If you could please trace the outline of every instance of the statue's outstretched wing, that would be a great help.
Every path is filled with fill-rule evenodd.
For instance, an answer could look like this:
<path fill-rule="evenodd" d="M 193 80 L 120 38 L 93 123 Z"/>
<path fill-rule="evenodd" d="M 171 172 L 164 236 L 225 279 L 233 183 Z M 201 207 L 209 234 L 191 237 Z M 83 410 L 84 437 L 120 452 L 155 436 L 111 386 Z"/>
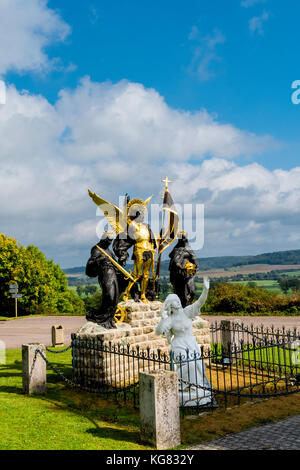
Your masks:
<path fill-rule="evenodd" d="M 98 196 L 96 193 L 92 193 L 89 189 L 88 191 L 89 195 L 97 206 L 101 209 L 106 217 L 111 228 L 114 233 L 119 234 L 126 231 L 127 225 L 126 214 L 126 210 L 122 211 L 120 208 Z"/>

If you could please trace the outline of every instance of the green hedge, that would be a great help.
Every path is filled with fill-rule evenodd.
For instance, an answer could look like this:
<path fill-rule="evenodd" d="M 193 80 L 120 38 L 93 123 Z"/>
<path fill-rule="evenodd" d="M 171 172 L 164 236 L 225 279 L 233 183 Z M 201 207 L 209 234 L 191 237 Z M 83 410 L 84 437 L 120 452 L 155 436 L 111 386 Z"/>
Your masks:
<path fill-rule="evenodd" d="M 246 285 L 226 283 L 217 283 L 210 289 L 207 301 L 202 309 L 202 313 L 218 315 L 228 315 L 232 314 L 245 315 L 300 315 L 300 293 L 296 292 L 289 296 L 256 287 L 250 287 Z"/>

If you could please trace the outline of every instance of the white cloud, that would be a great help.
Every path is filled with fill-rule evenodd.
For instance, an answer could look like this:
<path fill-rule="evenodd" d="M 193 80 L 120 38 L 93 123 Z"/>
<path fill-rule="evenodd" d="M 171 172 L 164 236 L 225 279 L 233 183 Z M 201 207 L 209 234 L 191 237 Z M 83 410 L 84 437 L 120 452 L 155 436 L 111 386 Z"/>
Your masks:
<path fill-rule="evenodd" d="M 267 1 L 265 0 L 245 0 L 241 1 L 241 6 L 245 8 L 251 7 L 257 4 L 261 3 L 265 3 Z"/>
<path fill-rule="evenodd" d="M 193 51 L 193 56 L 190 64 L 187 69 L 189 73 L 197 75 L 198 79 L 202 81 L 206 81 L 209 80 L 215 76 L 214 66 L 223 59 L 218 55 L 217 50 L 218 45 L 223 44 L 226 40 L 225 36 L 216 27 L 212 33 L 202 37 L 197 26 L 194 25 L 191 30 L 188 39 L 194 42 Z"/>
<path fill-rule="evenodd" d="M 289 171 L 277 170 L 270 171 L 257 163 L 253 163 L 243 166 L 221 159 L 215 158 L 205 161 L 200 165 L 183 164 L 173 168 L 173 178 L 177 181 L 174 185 L 177 200 L 184 200 L 199 201 L 203 199 L 212 216 L 219 217 L 237 218 L 241 220 L 255 220 L 259 222 L 268 220 L 299 219 L 300 213 L 299 209 L 300 197 L 300 167 L 293 168 Z"/>
<path fill-rule="evenodd" d="M 260 16 L 256 16 L 250 19 L 249 22 L 249 29 L 252 34 L 257 33 L 260 35 L 263 35 L 264 31 L 263 30 L 264 23 L 268 20 L 270 16 L 269 12 L 265 11 Z"/>
<path fill-rule="evenodd" d="M 287 171 L 277 169 L 271 171 L 256 163 L 243 166 L 223 159 L 212 158 L 197 166 L 189 164 L 174 165 L 170 168 L 169 173 L 174 181 L 172 192 L 175 200 L 183 202 L 191 201 L 205 204 L 205 239 L 204 250 L 200 252 L 200 256 L 210 256 L 226 254 L 252 254 L 263 252 L 299 248 L 300 200 L 300 166 Z"/>
<path fill-rule="evenodd" d="M 15 71 L 17 72 L 30 71 L 40 72 L 42 70 L 49 69 L 55 62 L 51 62 L 45 51 L 46 47 L 53 43 L 63 41 L 70 32 L 70 28 L 61 18 L 58 13 L 47 7 L 47 0 L 0 0 L 0 75 L 4 75 L 8 71 Z"/>
<path fill-rule="evenodd" d="M 181 202 L 197 201 L 206 205 L 207 227 L 211 227 L 210 242 L 220 235 L 219 250 L 232 247 L 239 229 L 241 239 L 257 239 L 242 228 L 252 220 L 251 231 L 260 231 L 264 220 L 271 223 L 296 218 L 300 200 L 300 169 L 294 169 L 289 172 L 278 170 L 272 172 L 255 163 L 242 167 L 231 160 L 242 155 L 250 156 L 276 146 L 276 142 L 269 136 L 258 136 L 240 130 L 229 124 L 222 124 L 204 110 L 193 113 L 171 109 L 155 90 L 145 88 L 139 84 L 123 81 L 116 84 L 106 83 L 94 83 L 85 77 L 75 90 L 62 90 L 56 103 L 52 105 L 43 97 L 19 92 L 12 86 L 8 87 L 6 105 L 0 107 L 0 231 L 15 236 L 24 244 L 35 243 L 63 265 L 81 264 L 88 254 L 92 242 L 96 239 L 95 230 L 99 219 L 95 217 L 95 206 L 86 194 L 89 187 L 109 200 L 118 204 L 118 197 L 126 192 L 133 196 L 145 197 L 154 194 L 158 203 L 162 185 L 160 181 L 166 174 L 175 181 L 171 189 L 175 200 Z M 290 235 L 297 230 L 296 225 Z"/>

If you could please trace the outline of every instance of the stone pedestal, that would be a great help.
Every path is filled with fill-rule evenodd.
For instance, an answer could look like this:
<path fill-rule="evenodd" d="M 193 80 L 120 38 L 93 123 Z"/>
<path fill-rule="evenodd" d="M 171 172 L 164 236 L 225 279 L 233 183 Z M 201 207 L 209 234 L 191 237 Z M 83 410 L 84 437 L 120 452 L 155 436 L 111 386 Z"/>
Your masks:
<path fill-rule="evenodd" d="M 180 445 L 180 419 L 179 408 L 178 385 L 178 378 L 177 373 L 163 370 L 156 370 L 145 373 L 140 373 L 139 379 L 140 387 L 140 400 L 141 440 L 150 444 L 160 450 L 169 449 L 174 447 Z"/>
<path fill-rule="evenodd" d="M 117 323 L 117 328 L 108 330 L 92 322 L 87 322 L 73 337 L 73 364 L 74 378 L 88 388 L 96 389 L 103 386 L 123 387 L 138 380 L 139 372 L 151 369 L 170 369 L 169 358 L 170 347 L 166 338 L 155 334 L 155 329 L 161 318 L 160 313 L 162 303 L 158 301 L 145 303 L 130 301 L 120 303 L 126 310 L 125 323 Z M 209 323 L 204 320 L 194 320 L 194 334 L 200 347 L 203 346 L 206 352 L 210 347 L 210 338 Z"/>
<path fill-rule="evenodd" d="M 157 301 L 145 303 L 130 301 L 120 303 L 126 310 L 126 318 L 124 323 L 117 324 L 117 328 L 108 330 L 91 322 L 87 322 L 75 335 L 79 338 L 93 338 L 97 337 L 105 345 L 109 344 L 114 345 L 119 344 L 123 346 L 130 346 L 131 350 L 138 348 L 141 350 L 157 351 L 159 349 L 163 353 L 168 353 L 170 348 L 166 338 L 155 334 L 155 329 L 161 318 L 160 313 L 162 303 Z M 204 320 L 196 320 L 193 323 L 193 327 L 194 334 L 200 347 L 203 346 L 205 351 L 210 350 L 210 337 L 209 322 Z"/>

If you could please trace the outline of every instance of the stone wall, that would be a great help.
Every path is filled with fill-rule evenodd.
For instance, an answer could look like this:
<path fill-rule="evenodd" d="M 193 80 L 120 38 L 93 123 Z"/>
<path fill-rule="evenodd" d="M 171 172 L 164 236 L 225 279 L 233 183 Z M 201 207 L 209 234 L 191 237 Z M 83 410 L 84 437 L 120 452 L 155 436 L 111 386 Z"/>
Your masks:
<path fill-rule="evenodd" d="M 138 380 L 138 372 L 145 370 L 163 368 L 169 369 L 169 346 L 166 338 L 155 334 L 155 329 L 161 318 L 159 313 L 162 305 L 159 301 L 144 303 L 138 303 L 130 300 L 121 304 L 126 310 L 126 318 L 124 323 L 117 324 L 117 328 L 108 330 L 89 322 L 82 327 L 73 338 L 73 366 L 75 378 L 88 388 L 101 388 L 102 385 L 125 386 Z M 203 346 L 206 352 L 210 346 L 210 339 L 209 322 L 202 320 L 194 320 L 194 334 L 200 347 Z"/>

